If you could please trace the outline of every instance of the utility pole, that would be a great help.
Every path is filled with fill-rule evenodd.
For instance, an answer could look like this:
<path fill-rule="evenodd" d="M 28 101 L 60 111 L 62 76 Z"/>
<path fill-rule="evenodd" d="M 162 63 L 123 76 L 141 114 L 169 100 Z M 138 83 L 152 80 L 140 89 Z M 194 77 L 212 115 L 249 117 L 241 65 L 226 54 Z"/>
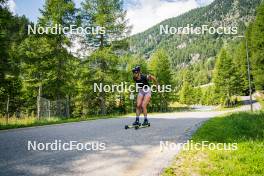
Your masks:
<path fill-rule="evenodd" d="M 245 36 L 246 44 L 246 48 L 247 62 L 247 71 L 249 84 L 249 88 L 250 100 L 250 107 L 251 111 L 253 111 L 252 96 L 252 87 L 251 83 L 250 68 L 250 63 L 249 59 L 248 46 L 247 38 Z"/>
<path fill-rule="evenodd" d="M 247 38 L 243 35 L 239 36 L 236 36 L 240 38 L 245 38 L 246 44 L 246 51 L 247 67 L 247 74 L 249 83 L 248 87 L 249 86 L 250 102 L 250 110 L 253 111 L 253 107 L 252 94 L 252 88 L 250 72 L 250 62 L 249 58 L 248 43 Z"/>

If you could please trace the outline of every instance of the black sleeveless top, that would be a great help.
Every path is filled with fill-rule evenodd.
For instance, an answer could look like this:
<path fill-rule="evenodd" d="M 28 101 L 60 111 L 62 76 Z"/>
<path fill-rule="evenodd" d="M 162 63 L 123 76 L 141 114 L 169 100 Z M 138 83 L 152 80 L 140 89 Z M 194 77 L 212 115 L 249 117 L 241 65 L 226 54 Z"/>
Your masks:
<path fill-rule="evenodd" d="M 143 88 L 143 86 L 147 87 L 148 86 L 149 87 L 150 86 L 148 80 L 147 76 L 143 74 L 140 74 L 140 79 L 133 78 L 136 83 L 137 84 L 139 88 Z"/>

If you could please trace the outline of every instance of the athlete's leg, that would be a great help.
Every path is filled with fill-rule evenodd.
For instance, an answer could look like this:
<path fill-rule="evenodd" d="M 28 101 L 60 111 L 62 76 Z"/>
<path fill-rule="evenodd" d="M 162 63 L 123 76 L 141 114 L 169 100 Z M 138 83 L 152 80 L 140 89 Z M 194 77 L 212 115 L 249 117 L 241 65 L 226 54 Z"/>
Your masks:
<path fill-rule="evenodd" d="M 144 97 L 142 104 L 142 107 L 145 120 L 147 117 L 147 106 L 150 101 L 151 95 L 150 94 L 146 94 Z"/>
<path fill-rule="evenodd" d="M 137 97 L 136 112 L 136 118 L 139 119 L 139 117 L 142 111 L 142 105 L 141 107 L 143 100 L 144 97 L 140 92 Z"/>

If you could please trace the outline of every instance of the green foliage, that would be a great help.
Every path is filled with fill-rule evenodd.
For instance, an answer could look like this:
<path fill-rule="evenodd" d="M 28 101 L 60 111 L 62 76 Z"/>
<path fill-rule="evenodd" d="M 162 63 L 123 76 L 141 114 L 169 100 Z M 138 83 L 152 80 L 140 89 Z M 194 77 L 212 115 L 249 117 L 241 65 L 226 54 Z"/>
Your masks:
<path fill-rule="evenodd" d="M 24 83 L 23 90 L 25 97 L 29 98 L 27 103 L 32 109 L 36 109 L 36 97 L 41 96 L 53 100 L 57 100 L 69 98 L 71 95 L 70 91 L 74 92 L 72 81 L 75 70 L 74 65 L 74 59 L 63 46 L 67 44 L 67 37 L 63 34 L 59 34 L 57 35 L 32 35 L 25 39 L 18 47 L 18 57 L 23 58 L 21 64 L 21 69 Z M 57 24 L 65 26 L 69 25 L 70 21 L 69 18 L 74 14 L 74 5 L 72 1 L 64 1 L 60 0 L 52 1 L 49 0 L 45 2 L 44 9 L 41 11 L 43 15 L 39 20 L 39 25 L 52 27 Z M 27 96 L 31 94 L 32 96 Z"/>
<path fill-rule="evenodd" d="M 239 85 L 241 84 L 240 80 L 238 79 L 239 77 L 236 66 L 235 66 L 231 57 L 228 51 L 224 48 L 222 48 L 219 54 L 217 59 L 215 68 L 213 81 L 215 85 L 216 93 L 219 94 L 220 98 L 221 98 L 220 103 L 224 105 L 230 106 L 232 104 L 231 99 L 231 97 L 239 93 L 240 87 Z"/>
<path fill-rule="evenodd" d="M 1 4 L 0 7 L 0 19 L 1 17 L 0 24 L 0 114 L 6 113 L 6 105 L 9 96 L 9 111 L 16 111 L 22 105 L 21 98 L 21 92 L 20 90 L 22 86 L 21 81 L 19 77 L 20 72 L 19 69 L 20 59 L 15 57 L 16 52 L 14 49 L 26 36 L 26 25 L 29 24 L 28 20 L 23 16 L 21 17 L 13 16 L 6 7 Z M 4 1 L 0 2 L 4 4 Z"/>
<path fill-rule="evenodd" d="M 166 50 L 159 50 L 154 53 L 150 59 L 149 66 L 150 73 L 156 77 L 160 86 L 160 92 L 157 93 L 152 96 L 152 102 L 153 106 L 156 106 L 163 111 L 167 109 L 169 104 L 173 99 L 174 95 L 173 88 L 174 90 L 174 84 L 172 80 L 173 75 L 169 58 L 165 51 Z M 167 86 L 168 85 L 172 86 L 171 87 L 172 92 L 165 92 L 165 86 Z"/>
<path fill-rule="evenodd" d="M 251 35 L 252 41 L 252 56 L 251 60 L 252 64 L 252 70 L 255 86 L 257 90 L 263 90 L 264 88 L 264 75 L 263 77 L 264 69 L 264 22 L 263 24 L 264 18 L 264 2 L 262 2 L 260 6 L 259 6 L 257 10 L 257 14 L 255 22 L 253 23 Z"/>
<path fill-rule="evenodd" d="M 123 0 L 86 0 L 80 4 L 82 4 L 81 12 L 82 22 L 81 26 L 86 27 L 104 27 L 105 33 L 94 34 L 90 34 L 86 35 L 87 41 L 90 46 L 98 47 L 102 48 L 103 47 L 112 45 L 112 41 L 117 41 L 124 38 L 126 33 L 128 30 L 127 26 L 127 22 L 125 19 L 125 12 L 123 9 Z M 115 47 L 119 48 L 127 44 L 123 43 L 123 44 L 115 42 L 116 44 Z M 121 45 L 119 47 L 116 45 Z"/>
<path fill-rule="evenodd" d="M 132 71 L 132 69 L 136 66 L 140 66 L 141 70 L 143 73 L 147 73 L 149 72 L 147 63 L 145 59 L 141 57 L 136 55 L 137 56 L 131 56 L 131 54 L 128 58 L 128 60 L 126 62 L 126 67 L 128 68 L 126 68 L 130 75 L 131 75 Z"/>
<path fill-rule="evenodd" d="M 191 71 L 187 70 L 184 74 L 185 75 L 183 79 L 183 84 L 179 92 L 180 99 L 178 100 L 182 103 L 185 104 L 189 104 L 189 105 L 193 104 L 210 105 L 215 105 L 219 103 L 217 95 L 215 91 L 215 86 L 214 86 L 211 84 L 205 85 L 204 87 L 198 86 L 194 86 L 193 77 L 194 77 Z"/>
<path fill-rule="evenodd" d="M 192 86 L 189 82 L 185 81 L 183 84 L 183 85 L 180 91 L 180 102 L 184 104 L 194 104 L 194 98 L 193 100 L 194 94 L 194 87 L 192 87 Z"/>
<path fill-rule="evenodd" d="M 45 26 L 55 26 L 56 24 L 64 26 L 69 26 L 70 22 L 73 22 L 74 18 L 74 14 L 75 10 L 74 2 L 71 0 L 46 0 L 42 11 L 41 9 L 42 17 L 39 18 L 39 21 L 40 25 Z"/>
<path fill-rule="evenodd" d="M 215 105 L 219 104 L 220 100 L 219 94 L 216 94 L 218 93 L 214 90 L 216 89 L 215 86 L 209 86 L 203 90 L 203 92 L 201 100 L 201 104 L 208 105 Z"/>
<path fill-rule="evenodd" d="M 195 141 L 203 141 L 228 143 L 229 142 L 243 142 L 249 140 L 262 140 L 264 139 L 264 135 L 263 130 L 264 122 L 263 120 L 264 116 L 263 112 L 259 112 L 255 113 L 235 113 L 227 116 L 216 118 L 210 120 L 199 129 L 197 131 L 192 138 Z"/>
<path fill-rule="evenodd" d="M 225 150 L 219 150 L 210 148 L 205 146 L 203 149 L 199 150 L 192 149 L 181 152 L 175 159 L 172 165 L 164 170 L 162 176 L 183 175 L 212 175 L 216 176 L 229 175 L 235 176 L 246 175 L 263 175 L 264 171 L 263 155 L 264 139 L 264 122 L 263 120 L 264 116 L 263 112 L 249 113 L 242 112 L 240 113 L 236 113 L 220 117 L 210 119 L 199 128 L 194 134 L 192 138 L 193 144 L 202 143 L 213 145 L 225 146 Z M 236 151 L 233 146 L 237 147 Z"/>
<path fill-rule="evenodd" d="M 31 127 L 36 126 L 40 126 L 56 124 L 61 124 L 65 123 L 78 122 L 85 121 L 102 119 L 117 118 L 124 118 L 124 116 L 120 116 L 115 114 L 116 115 L 109 115 L 105 116 L 99 115 L 85 116 L 81 116 L 74 118 L 67 118 L 67 119 L 59 117 L 52 117 L 48 118 L 38 119 L 33 116 L 31 116 L 23 118 L 17 118 L 13 117 L 9 118 L 8 124 L 6 124 L 6 118 L 4 118 L 0 117 L 0 130 L 12 129 L 19 128 Z"/>
<path fill-rule="evenodd" d="M 160 34 L 160 25 L 166 25 L 179 27 L 180 26 L 185 26 L 188 24 L 192 24 L 195 26 L 208 25 L 218 27 L 215 23 L 224 24 L 230 19 L 228 15 L 238 13 L 239 17 L 232 18 L 232 24 L 237 24 L 238 28 L 238 35 L 241 35 L 246 29 L 246 25 L 250 19 L 254 16 L 256 7 L 260 4 L 260 0 L 252 0 L 254 1 L 241 0 L 237 1 L 229 0 L 224 1 L 216 0 L 210 4 L 210 5 L 192 10 L 179 16 L 165 20 L 143 32 L 130 37 L 129 39 L 130 43 L 130 52 L 142 55 L 148 59 L 154 52 L 160 49 L 164 49 L 167 53 L 171 61 L 173 71 L 175 72 L 175 77 L 174 79 L 177 83 L 179 89 L 182 85 L 182 70 L 188 69 L 190 71 L 195 75 L 193 83 L 195 87 L 212 82 L 212 72 L 215 62 L 215 58 L 220 51 L 224 43 L 233 37 L 232 35 L 211 35 L 207 34 L 201 35 L 168 35 Z M 246 87 L 246 80 L 244 80 L 243 84 L 244 86 L 243 91 L 244 95 L 249 93 Z M 200 56 L 195 60 L 195 55 Z"/>
<path fill-rule="evenodd" d="M 81 80 L 79 89 L 80 89 L 81 104 L 83 109 L 82 110 L 84 114 L 90 114 L 96 112 L 103 114 L 109 113 L 115 108 L 116 104 L 116 100 L 117 92 L 105 92 L 104 89 L 101 93 L 96 87 L 96 93 L 94 89 L 96 83 L 97 87 L 108 85 L 118 84 L 118 72 L 117 67 L 119 62 L 117 56 L 108 48 L 103 49 L 95 51 L 89 58 L 87 64 L 82 65 L 87 67 L 83 70 L 81 74 Z"/>
<path fill-rule="evenodd" d="M 238 43 L 234 43 L 235 47 L 232 47 L 233 51 L 234 51 L 232 56 L 234 63 L 237 68 L 236 70 L 238 75 L 238 78 L 240 82 L 241 87 L 240 88 L 241 94 L 248 95 L 249 95 L 249 86 L 247 68 L 248 68 L 246 54 L 246 42 L 244 38 L 242 41 Z"/>

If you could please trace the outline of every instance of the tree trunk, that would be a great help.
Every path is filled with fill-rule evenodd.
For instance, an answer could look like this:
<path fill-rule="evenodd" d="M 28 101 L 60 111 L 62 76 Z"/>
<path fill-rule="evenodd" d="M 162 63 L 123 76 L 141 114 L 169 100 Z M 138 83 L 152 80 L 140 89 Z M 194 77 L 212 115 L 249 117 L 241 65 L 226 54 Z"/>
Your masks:
<path fill-rule="evenodd" d="M 104 92 L 100 92 L 100 104 L 101 114 L 104 115 L 106 114 L 105 100 L 105 93 Z"/>
<path fill-rule="evenodd" d="M 41 109 L 41 102 L 40 104 L 41 98 L 42 86 L 40 83 L 39 87 L 37 101 L 37 118 L 40 119 L 40 115 L 41 111 L 40 113 Z"/>

